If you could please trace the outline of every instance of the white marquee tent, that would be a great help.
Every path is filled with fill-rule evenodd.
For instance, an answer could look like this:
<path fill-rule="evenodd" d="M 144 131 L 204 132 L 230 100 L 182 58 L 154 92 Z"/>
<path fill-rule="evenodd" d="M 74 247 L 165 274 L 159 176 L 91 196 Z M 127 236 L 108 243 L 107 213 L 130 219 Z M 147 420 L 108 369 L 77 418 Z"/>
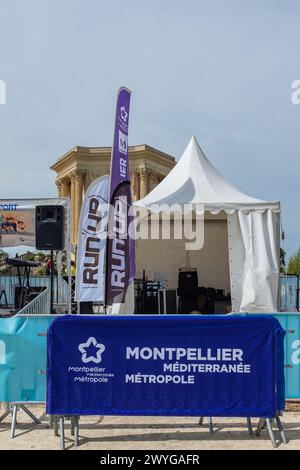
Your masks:
<path fill-rule="evenodd" d="M 232 299 L 232 310 L 236 312 L 274 312 L 278 310 L 280 263 L 280 203 L 263 201 L 244 194 L 227 181 L 205 156 L 196 139 L 192 137 L 183 155 L 172 170 L 157 187 L 144 198 L 134 204 L 151 210 L 158 205 L 191 204 L 203 204 L 205 213 L 204 234 L 204 247 L 198 252 L 191 251 L 189 257 L 190 265 L 198 269 L 199 285 L 230 290 Z M 176 287 L 179 268 L 186 265 L 185 240 L 160 240 L 138 240 L 136 257 L 137 271 L 145 269 L 149 277 L 154 277 L 156 273 L 165 273 L 170 287 Z"/>

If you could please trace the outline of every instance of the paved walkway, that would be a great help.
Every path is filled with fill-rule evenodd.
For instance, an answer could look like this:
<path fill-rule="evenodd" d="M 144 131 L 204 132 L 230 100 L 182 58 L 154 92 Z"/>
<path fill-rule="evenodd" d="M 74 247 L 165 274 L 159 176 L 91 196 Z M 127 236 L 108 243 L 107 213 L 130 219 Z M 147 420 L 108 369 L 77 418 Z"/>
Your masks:
<path fill-rule="evenodd" d="M 83 417 L 80 422 L 80 449 L 86 449 L 111 450 L 115 449 L 134 450 L 174 450 L 229 449 L 272 449 L 267 430 L 263 431 L 260 437 L 249 436 L 247 431 L 246 420 L 238 418 L 214 418 L 214 425 L 216 430 L 213 435 L 209 434 L 206 421 L 203 426 L 199 426 L 197 418 L 119 417 Z M 47 427 L 47 420 L 41 425 L 31 424 L 22 410 L 18 415 L 18 424 L 15 438 L 11 440 L 9 436 L 10 428 L 10 418 L 6 418 L 5 422 L 0 423 L 0 449 L 59 449 L 59 438 L 54 436 L 53 430 Z M 290 441 L 288 445 L 280 444 L 277 450 L 283 450 L 300 449 L 300 411 L 295 411 L 285 412 L 282 420 Z M 66 448 L 74 449 L 70 434 L 69 421 L 66 427 Z M 39 416 L 44 410 L 39 406 L 29 408 Z M 275 436 L 279 439 L 279 433 L 276 429 Z M 257 425 L 257 420 L 253 420 L 253 424 Z"/>

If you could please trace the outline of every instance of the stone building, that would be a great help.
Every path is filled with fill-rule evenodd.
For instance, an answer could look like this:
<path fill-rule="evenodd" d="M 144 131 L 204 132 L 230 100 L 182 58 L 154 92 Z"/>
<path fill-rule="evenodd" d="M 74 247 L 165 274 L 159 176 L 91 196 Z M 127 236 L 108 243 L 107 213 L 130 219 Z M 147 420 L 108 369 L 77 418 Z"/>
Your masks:
<path fill-rule="evenodd" d="M 77 146 L 69 151 L 58 159 L 50 168 L 56 172 L 56 184 L 59 197 L 70 197 L 71 201 L 71 217 L 72 221 L 71 234 L 71 242 L 74 247 L 77 243 L 77 232 L 82 201 L 86 190 L 91 182 L 98 177 L 110 173 L 111 151 L 111 147 L 85 147 Z M 142 145 L 132 146 L 128 147 L 129 160 L 133 199 L 136 200 L 143 198 L 166 176 L 176 163 L 173 157 L 147 145 Z"/>

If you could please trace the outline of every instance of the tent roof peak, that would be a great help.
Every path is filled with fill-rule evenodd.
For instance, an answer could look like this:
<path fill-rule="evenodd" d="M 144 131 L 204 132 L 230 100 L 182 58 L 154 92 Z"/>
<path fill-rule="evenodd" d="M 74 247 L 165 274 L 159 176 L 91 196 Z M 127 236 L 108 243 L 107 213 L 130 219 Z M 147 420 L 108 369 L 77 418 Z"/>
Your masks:
<path fill-rule="evenodd" d="M 185 150 L 175 166 L 159 185 L 154 188 L 144 199 L 137 201 L 136 205 L 149 206 L 156 204 L 204 204 L 205 210 L 209 210 L 264 209 L 269 209 L 279 210 L 279 203 L 269 202 L 254 198 L 243 193 L 224 177 L 207 158 L 193 134 Z"/>

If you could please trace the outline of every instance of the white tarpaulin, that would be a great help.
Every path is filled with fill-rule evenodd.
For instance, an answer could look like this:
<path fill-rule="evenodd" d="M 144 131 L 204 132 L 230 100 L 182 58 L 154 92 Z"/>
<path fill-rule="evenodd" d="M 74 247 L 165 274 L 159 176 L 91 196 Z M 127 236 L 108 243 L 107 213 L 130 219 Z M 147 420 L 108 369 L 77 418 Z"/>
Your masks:
<path fill-rule="evenodd" d="M 230 284 L 228 250 L 227 221 L 226 214 L 223 213 L 216 216 L 211 216 L 211 214 L 205 214 L 204 235 L 204 245 L 203 249 L 187 252 L 185 249 L 185 239 L 175 239 L 167 240 L 161 239 L 137 240 L 136 247 L 136 256 L 137 278 L 142 278 L 144 269 L 147 278 L 156 281 L 160 280 L 167 284 L 166 287 L 170 289 L 176 289 L 178 286 L 178 272 L 179 268 L 189 266 L 196 267 L 198 272 L 199 285 L 206 287 L 214 287 L 220 289 L 224 289 L 227 294 L 230 290 Z"/>
<path fill-rule="evenodd" d="M 279 310 L 277 302 L 280 271 L 279 263 L 280 223 L 280 202 L 270 202 L 254 198 L 242 193 L 230 183 L 223 176 L 209 161 L 204 154 L 195 138 L 193 136 L 184 153 L 176 165 L 160 184 L 143 199 L 136 202 L 136 206 L 141 206 L 157 212 L 159 205 L 190 204 L 203 204 L 205 213 L 205 224 L 222 223 L 223 237 L 229 237 L 227 254 L 223 255 L 225 260 L 229 259 L 230 284 L 234 311 L 270 312 Z M 210 265 L 207 259 L 206 249 L 208 245 L 210 254 L 220 253 L 219 248 L 224 245 L 215 239 L 213 247 L 212 242 L 213 238 L 206 240 L 207 234 L 212 232 L 205 229 L 204 246 L 200 253 L 199 262 L 205 278 L 205 269 L 211 270 L 213 265 L 217 276 L 218 264 L 221 260 L 211 258 Z M 139 245 L 143 250 L 153 251 L 152 240 L 137 243 L 137 262 L 139 266 Z M 163 271 L 163 265 L 158 261 L 157 267 L 151 264 L 151 271 Z M 190 259 L 192 266 L 197 266 L 195 253 L 191 252 Z M 174 250 L 173 256 L 180 258 L 178 251 Z M 224 217 L 228 222 L 228 232 L 224 222 Z M 202 260 L 206 260 L 206 266 L 201 265 Z M 146 259 L 145 252 L 141 256 Z M 220 265 L 224 273 L 224 266 Z M 219 230 L 218 237 L 222 236 Z M 151 261 L 151 255 L 147 258 Z M 206 253 L 204 257 L 201 253 Z"/>
<path fill-rule="evenodd" d="M 279 255 L 279 243 L 280 219 L 279 214 L 270 210 L 266 210 L 262 212 L 257 212 L 252 210 L 247 213 L 238 211 L 228 216 L 229 249 L 232 254 L 230 261 L 232 307 L 234 311 L 247 312 L 273 312 L 278 310 L 277 306 L 278 294 L 278 279 L 280 270 Z"/>

